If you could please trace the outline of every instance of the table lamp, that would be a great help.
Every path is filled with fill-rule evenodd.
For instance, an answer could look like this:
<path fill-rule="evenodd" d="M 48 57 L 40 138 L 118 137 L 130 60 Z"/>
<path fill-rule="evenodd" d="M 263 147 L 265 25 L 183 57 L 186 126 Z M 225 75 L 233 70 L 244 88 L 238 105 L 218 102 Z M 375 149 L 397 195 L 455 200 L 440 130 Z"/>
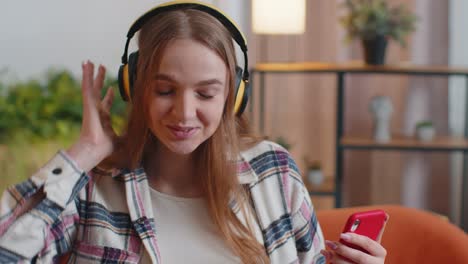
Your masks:
<path fill-rule="evenodd" d="M 252 0 L 252 24 L 253 32 L 259 34 L 303 34 L 305 31 L 306 0 L 290 0 L 286 1 L 282 0 Z"/>

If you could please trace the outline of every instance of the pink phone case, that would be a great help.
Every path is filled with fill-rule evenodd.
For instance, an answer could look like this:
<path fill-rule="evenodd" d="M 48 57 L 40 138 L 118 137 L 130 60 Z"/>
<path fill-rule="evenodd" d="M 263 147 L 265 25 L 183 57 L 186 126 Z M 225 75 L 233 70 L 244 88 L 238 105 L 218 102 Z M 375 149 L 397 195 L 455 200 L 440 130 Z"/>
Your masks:
<path fill-rule="evenodd" d="M 360 212 L 352 214 L 348 219 L 343 231 L 344 234 L 349 232 L 358 234 L 366 236 L 376 241 L 378 236 L 384 225 L 387 218 L 385 211 L 381 210 L 372 210 L 370 211 Z M 340 240 L 341 243 L 358 250 L 368 253 L 367 251 L 360 247 L 349 243 L 341 239 Z"/>

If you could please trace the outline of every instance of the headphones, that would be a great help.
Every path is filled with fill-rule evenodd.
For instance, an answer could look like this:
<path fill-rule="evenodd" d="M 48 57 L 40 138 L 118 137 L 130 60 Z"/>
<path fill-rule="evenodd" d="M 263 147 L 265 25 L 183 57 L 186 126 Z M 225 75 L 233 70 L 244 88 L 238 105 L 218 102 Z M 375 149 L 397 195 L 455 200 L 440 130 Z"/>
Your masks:
<path fill-rule="evenodd" d="M 147 12 L 137 19 L 130 28 L 127 34 L 127 40 L 125 46 L 124 53 L 121 59 L 122 63 L 119 69 L 118 78 L 118 82 L 120 94 L 124 101 L 131 101 L 134 90 L 134 82 L 136 78 L 138 55 L 138 51 L 131 53 L 127 58 L 129 43 L 134 34 L 151 18 L 165 12 L 181 9 L 195 9 L 209 14 L 223 24 L 230 33 L 232 37 L 242 50 L 244 57 L 244 67 L 243 69 L 236 65 L 235 86 L 235 96 L 234 113 L 239 116 L 243 113 L 246 107 L 251 88 L 249 81 L 247 50 L 246 40 L 244 36 L 233 21 L 221 11 L 215 7 L 204 3 L 189 1 L 172 1 L 160 5 Z"/>

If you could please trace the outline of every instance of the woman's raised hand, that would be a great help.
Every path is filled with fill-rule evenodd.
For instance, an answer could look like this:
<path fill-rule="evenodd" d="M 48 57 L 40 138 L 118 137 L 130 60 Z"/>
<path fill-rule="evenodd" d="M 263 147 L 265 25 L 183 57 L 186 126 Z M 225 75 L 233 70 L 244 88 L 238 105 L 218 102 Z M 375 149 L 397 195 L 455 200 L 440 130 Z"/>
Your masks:
<path fill-rule="evenodd" d="M 110 111 L 114 96 L 113 90 L 109 87 L 103 99 L 101 99 L 101 92 L 103 88 L 103 84 L 105 75 L 105 67 L 101 65 L 98 68 L 97 75 L 94 79 L 94 64 L 89 61 L 82 63 L 82 69 L 83 73 L 82 80 L 83 112 L 83 117 L 81 130 L 79 138 L 67 151 L 68 155 L 73 159 L 82 170 L 89 171 L 113 152 L 115 141 L 117 136 L 111 125 L 111 116 Z"/>

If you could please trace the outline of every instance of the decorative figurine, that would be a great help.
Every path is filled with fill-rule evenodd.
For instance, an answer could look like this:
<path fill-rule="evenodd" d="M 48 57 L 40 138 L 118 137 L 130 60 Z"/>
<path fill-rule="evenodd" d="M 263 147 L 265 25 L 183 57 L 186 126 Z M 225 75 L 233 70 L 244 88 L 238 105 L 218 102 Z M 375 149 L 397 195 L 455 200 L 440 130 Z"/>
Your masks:
<path fill-rule="evenodd" d="M 391 116 L 393 112 L 393 106 L 390 98 L 386 96 L 376 96 L 371 99 L 369 109 L 373 116 L 374 122 L 374 140 L 380 143 L 385 143 L 391 140 L 390 126 Z"/>

